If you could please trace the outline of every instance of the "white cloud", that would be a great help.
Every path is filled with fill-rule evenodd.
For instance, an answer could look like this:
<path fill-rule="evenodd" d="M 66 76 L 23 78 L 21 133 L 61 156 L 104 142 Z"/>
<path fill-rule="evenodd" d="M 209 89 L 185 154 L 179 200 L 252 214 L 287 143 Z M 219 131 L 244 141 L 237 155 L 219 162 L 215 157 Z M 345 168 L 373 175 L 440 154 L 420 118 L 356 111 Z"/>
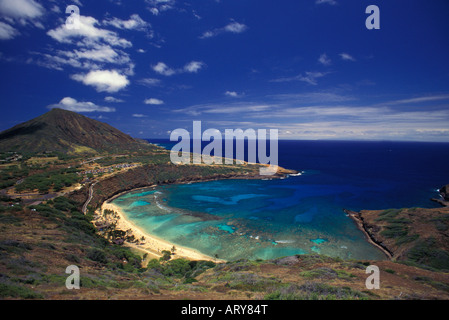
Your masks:
<path fill-rule="evenodd" d="M 222 33 L 228 32 L 233 33 L 242 33 L 248 29 L 248 27 L 244 24 L 233 21 L 227 25 L 221 28 L 217 28 L 212 30 L 206 31 L 200 36 L 200 39 L 212 38 Z"/>
<path fill-rule="evenodd" d="M 199 37 L 202 39 L 210 38 L 215 36 L 216 34 L 215 32 L 211 31 L 206 31 Z"/>
<path fill-rule="evenodd" d="M 50 10 L 55 13 L 61 13 L 61 10 L 59 6 L 58 5 L 54 5 Z"/>
<path fill-rule="evenodd" d="M 16 29 L 6 23 L 0 22 L 0 40 L 7 40 L 12 39 L 18 35 L 20 34 Z"/>
<path fill-rule="evenodd" d="M 111 64 L 123 66 L 123 73 L 130 75 L 132 75 L 134 66 L 131 62 L 131 60 L 128 54 L 121 50 L 114 49 L 110 46 L 106 44 L 93 44 L 88 48 L 81 48 L 68 51 L 58 50 L 54 52 L 54 55 L 50 54 L 32 53 L 43 58 L 37 60 L 36 64 L 52 69 L 63 70 L 63 67 L 67 65 L 75 68 L 91 70 L 99 70 L 105 68 L 107 64 Z"/>
<path fill-rule="evenodd" d="M 167 66 L 166 64 L 162 62 L 158 62 L 157 64 L 152 67 L 154 71 L 162 75 L 166 76 L 170 76 L 175 74 L 176 72 L 175 70 Z"/>
<path fill-rule="evenodd" d="M 80 0 L 72 0 L 72 2 L 79 6 L 83 6 Z"/>
<path fill-rule="evenodd" d="M 157 16 L 158 14 L 159 16 L 159 10 L 156 8 L 151 8 L 149 9 L 152 14 Z"/>
<path fill-rule="evenodd" d="M 331 64 L 331 61 L 329 57 L 328 59 L 328 56 L 324 53 L 325 54 L 321 54 L 318 60 L 321 64 L 327 66 Z"/>
<path fill-rule="evenodd" d="M 314 3 L 319 4 L 325 4 L 336 5 L 337 3 L 337 1 L 335 0 L 316 0 L 316 2 Z"/>
<path fill-rule="evenodd" d="M 141 114 L 140 114 L 132 114 L 132 117 L 139 118 L 143 118 L 148 116 Z"/>
<path fill-rule="evenodd" d="M 436 95 L 420 97 L 407 99 L 393 101 L 386 103 L 391 105 L 394 104 L 412 104 L 426 102 L 436 101 L 445 100 L 449 100 L 449 94 L 446 94 L 442 95 Z"/>
<path fill-rule="evenodd" d="M 329 73 L 319 72 L 305 72 L 304 74 L 300 74 L 296 76 L 292 77 L 287 77 L 271 80 L 271 82 L 284 82 L 297 81 L 301 81 L 306 82 L 312 85 L 317 85 L 317 79 L 323 77 Z"/>
<path fill-rule="evenodd" d="M 76 68 L 87 69 L 91 70 L 92 69 L 99 69 L 100 67 L 99 65 L 93 62 L 89 61 L 82 61 L 81 59 L 77 59 L 73 56 L 73 52 L 62 51 L 58 51 L 56 56 L 50 54 L 32 53 L 40 58 L 35 59 L 31 58 L 28 61 L 28 63 L 36 63 L 37 65 L 45 67 L 51 69 L 62 71 L 64 66 L 68 65 Z"/>
<path fill-rule="evenodd" d="M 105 101 L 111 103 L 120 103 L 124 102 L 124 100 L 116 98 L 111 96 L 108 96 L 104 98 Z"/>
<path fill-rule="evenodd" d="M 33 19 L 41 17 L 44 13 L 44 8 L 38 3 L 33 0 L 0 0 L 0 13 L 4 16 L 9 17 L 15 19 Z"/>
<path fill-rule="evenodd" d="M 232 22 L 224 27 L 224 31 L 230 32 L 233 33 L 241 33 L 245 31 L 246 31 L 247 27 L 245 24 L 243 24 L 236 22 Z"/>
<path fill-rule="evenodd" d="M 159 99 L 153 98 L 149 98 L 151 99 L 147 99 L 143 102 L 146 104 L 151 105 L 160 105 L 164 104 L 164 101 L 163 101 Z"/>
<path fill-rule="evenodd" d="M 80 102 L 73 98 L 69 97 L 64 97 L 58 104 L 54 104 L 47 107 L 51 109 L 54 108 L 59 108 L 71 111 L 78 112 L 116 112 L 115 108 L 105 107 L 99 106 L 91 102 Z"/>
<path fill-rule="evenodd" d="M 53 29 L 47 32 L 48 35 L 60 43 L 73 43 L 73 39 L 81 39 L 81 42 L 75 43 L 79 46 L 89 46 L 96 42 L 103 41 L 112 46 L 117 46 L 125 48 L 133 46 L 131 42 L 118 36 L 115 32 L 109 30 L 98 28 L 99 22 L 94 17 L 79 16 L 79 28 L 68 29 L 64 23 L 56 29 Z"/>
<path fill-rule="evenodd" d="M 342 59 L 342 60 L 349 61 L 355 61 L 355 58 L 352 56 L 346 53 L 341 53 L 340 56 Z"/>
<path fill-rule="evenodd" d="M 152 87 L 160 85 L 161 81 L 161 80 L 153 78 L 145 78 L 138 81 L 137 82 L 143 86 Z"/>
<path fill-rule="evenodd" d="M 389 102 L 362 104 L 356 97 L 343 95 L 333 92 L 318 92 L 264 96 L 264 103 L 246 102 L 203 105 L 196 105 L 172 111 L 193 116 L 201 116 L 209 125 L 213 123 L 224 128 L 235 127 L 244 129 L 257 127 L 262 128 L 279 128 L 280 136 L 291 139 L 320 139 L 385 140 L 449 141 L 449 129 L 447 125 L 449 118 L 449 94 L 441 93 L 425 96 L 405 98 Z M 407 104 L 421 104 L 414 110 L 401 107 Z M 236 117 L 245 120 L 240 122 L 235 122 Z M 267 100 L 274 103 L 266 104 Z"/>
<path fill-rule="evenodd" d="M 125 75 L 133 75 L 135 66 L 132 62 L 128 53 L 123 50 L 132 46 L 131 42 L 122 38 L 115 32 L 99 27 L 100 23 L 94 17 L 79 16 L 79 28 L 68 29 L 64 23 L 58 27 L 47 32 L 49 36 L 58 42 L 75 46 L 75 49 L 69 50 L 54 50 L 50 53 L 45 54 L 39 53 L 34 53 L 44 58 L 36 60 L 37 64 L 45 67 L 59 70 L 63 70 L 64 66 L 69 66 L 80 69 L 89 70 L 89 74 L 76 74 L 71 77 L 73 79 L 95 87 L 98 91 L 115 92 L 127 86 L 129 82 Z M 112 25 L 122 28 L 139 28 L 143 25 L 138 15 L 134 15 L 127 21 L 113 19 L 104 24 Z"/>
<path fill-rule="evenodd" d="M 115 17 L 111 19 L 103 21 L 103 25 L 109 25 L 114 26 L 114 27 L 119 29 L 136 30 L 145 31 L 149 26 L 149 24 L 142 19 L 138 14 L 132 14 L 128 20 L 122 20 Z"/>
<path fill-rule="evenodd" d="M 115 70 L 95 70 L 90 72 L 86 74 L 78 74 L 72 75 L 72 79 L 81 82 L 86 85 L 95 87 L 98 92 L 107 92 L 112 93 L 117 92 L 125 88 L 129 83 L 129 81 L 126 76 L 121 74 Z"/>
<path fill-rule="evenodd" d="M 146 2 L 151 6 L 147 9 L 154 15 L 158 15 L 162 12 L 175 8 L 175 0 L 146 0 Z"/>
<path fill-rule="evenodd" d="M 338 103 L 358 100 L 353 96 L 345 95 L 341 95 L 333 92 L 321 91 L 322 92 L 317 92 L 297 93 L 281 94 L 271 95 L 267 97 L 276 99 L 276 101 L 285 102 L 296 104 L 300 103 L 304 104 L 311 104 L 334 103 Z"/>
<path fill-rule="evenodd" d="M 206 104 L 202 105 L 196 105 L 181 109 L 173 110 L 173 112 L 178 113 L 184 113 L 193 116 L 197 116 L 203 114 L 235 114 L 242 113 L 240 114 L 249 113 L 257 113 L 267 111 L 273 108 L 275 106 L 263 104 L 245 103 L 230 103 L 228 104 L 214 104 L 210 105 Z"/>
<path fill-rule="evenodd" d="M 191 62 L 185 65 L 184 68 L 185 71 L 191 73 L 196 73 L 203 68 L 204 64 L 203 62 L 193 61 L 191 61 Z"/>
<path fill-rule="evenodd" d="M 305 75 L 301 76 L 299 80 L 305 82 L 306 82 L 312 85 L 317 85 L 317 79 L 325 76 L 326 74 L 327 73 L 317 72 L 306 72 Z"/>
<path fill-rule="evenodd" d="M 171 76 L 176 74 L 185 73 L 196 73 L 200 71 L 205 65 L 203 62 L 197 61 L 192 61 L 188 63 L 181 69 L 174 69 L 170 67 L 166 64 L 162 62 L 158 62 L 157 64 L 152 66 L 152 69 L 157 73 L 166 76 Z"/>
<path fill-rule="evenodd" d="M 130 62 L 129 55 L 122 51 L 118 51 L 114 50 L 111 46 L 107 45 L 98 45 L 91 49 L 87 49 L 83 48 L 79 50 L 69 51 L 60 51 L 60 53 L 74 59 L 85 59 L 100 62 L 104 62 L 118 64 L 125 64 Z"/>
<path fill-rule="evenodd" d="M 239 98 L 240 97 L 244 95 L 242 94 L 240 94 L 234 91 L 226 91 L 225 94 L 227 96 L 235 98 Z"/>

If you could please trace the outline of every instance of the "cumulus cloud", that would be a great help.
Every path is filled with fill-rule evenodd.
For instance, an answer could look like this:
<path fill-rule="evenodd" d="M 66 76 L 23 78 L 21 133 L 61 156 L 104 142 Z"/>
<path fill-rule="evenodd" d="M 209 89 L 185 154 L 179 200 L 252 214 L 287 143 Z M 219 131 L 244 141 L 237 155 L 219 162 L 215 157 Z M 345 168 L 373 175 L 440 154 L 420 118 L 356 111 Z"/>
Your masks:
<path fill-rule="evenodd" d="M 69 97 L 64 97 L 59 103 L 50 105 L 46 108 L 54 109 L 52 108 L 59 108 L 71 111 L 78 112 L 116 112 L 115 108 L 114 108 L 99 106 L 91 102 L 80 102 L 73 98 Z"/>
<path fill-rule="evenodd" d="M 196 61 L 192 61 L 184 66 L 184 70 L 187 72 L 192 73 L 196 73 L 203 68 L 204 64 L 203 62 Z"/>
<path fill-rule="evenodd" d="M 63 70 L 65 66 L 81 69 L 88 70 L 88 74 L 75 74 L 71 76 L 72 79 L 94 87 L 100 92 L 116 92 L 126 87 L 129 83 L 127 76 L 133 75 L 135 66 L 130 57 L 130 55 L 123 50 L 132 46 L 131 42 L 121 37 L 115 32 L 110 30 L 104 29 L 99 21 L 92 17 L 84 16 L 79 16 L 79 28 L 67 28 L 65 24 L 62 24 L 58 27 L 47 32 L 47 35 L 59 43 L 69 44 L 75 47 L 71 50 L 54 50 L 50 53 L 34 53 L 37 58 L 31 61 L 48 68 L 59 70 Z M 148 24 L 137 15 L 132 15 L 129 20 L 122 20 L 115 18 L 103 21 L 103 25 L 109 25 L 120 29 L 139 30 Z"/>
<path fill-rule="evenodd" d="M 129 83 L 129 81 L 126 76 L 121 74 L 115 70 L 95 70 L 85 74 L 76 74 L 72 75 L 72 79 L 81 82 L 86 85 L 95 87 L 98 92 L 107 92 L 112 93 L 117 92 L 125 88 Z"/>
<path fill-rule="evenodd" d="M 154 71 L 161 75 L 168 76 L 174 75 L 176 72 L 175 70 L 167 66 L 166 64 L 162 62 L 158 62 L 157 64 L 152 67 Z"/>
<path fill-rule="evenodd" d="M 232 22 L 224 27 L 224 31 L 230 32 L 233 33 L 240 33 L 244 32 L 247 28 L 248 27 L 244 24 L 243 24 L 236 22 Z"/>
<path fill-rule="evenodd" d="M 244 24 L 238 22 L 232 21 L 227 25 L 221 28 L 217 28 L 212 30 L 206 31 L 199 37 L 202 39 L 211 38 L 223 33 L 227 32 L 232 33 L 242 33 L 248 29 L 248 27 Z"/>
<path fill-rule="evenodd" d="M 72 51 L 58 51 L 59 56 L 65 56 L 76 61 L 84 59 L 97 62 L 101 62 L 119 64 L 126 64 L 130 62 L 129 55 L 122 51 L 113 49 L 111 46 L 105 45 L 96 45 L 91 48 L 86 48 L 76 49 Z"/>
<path fill-rule="evenodd" d="M 170 10 L 175 8 L 175 0 L 146 0 L 146 3 L 150 5 L 150 7 L 148 7 L 148 10 L 155 15 L 159 15 L 162 12 Z"/>
<path fill-rule="evenodd" d="M 174 69 L 170 67 L 166 64 L 162 62 L 158 62 L 157 64 L 152 66 L 152 69 L 157 73 L 161 75 L 167 76 L 171 76 L 176 74 L 185 73 L 196 73 L 200 71 L 205 65 L 203 62 L 197 61 L 192 61 L 188 63 L 182 68 L 178 69 Z"/>
<path fill-rule="evenodd" d="M 118 18 L 115 17 L 111 19 L 105 20 L 103 21 L 103 25 L 109 25 L 119 29 L 134 30 L 145 31 L 149 27 L 149 23 L 145 22 L 138 14 L 132 14 L 128 20 L 122 20 Z"/>
<path fill-rule="evenodd" d="M 16 29 L 9 25 L 3 22 L 0 22 L 0 40 L 7 40 L 12 39 L 18 35 L 20 34 Z"/>
<path fill-rule="evenodd" d="M 63 24 L 57 28 L 47 32 L 48 35 L 60 43 L 73 43 L 73 40 L 77 39 L 81 39 L 81 42 L 77 42 L 76 45 L 89 46 L 94 42 L 103 41 L 108 44 L 113 46 L 117 46 L 125 48 L 133 46 L 131 42 L 118 36 L 115 32 L 97 27 L 99 25 L 99 21 L 92 17 L 83 16 L 79 16 L 79 28 L 67 28 L 65 24 Z"/>
<path fill-rule="evenodd" d="M 164 104 L 164 101 L 163 101 L 159 99 L 153 98 L 149 98 L 151 99 L 147 99 L 143 102 L 146 104 L 151 105 L 160 105 Z"/>
<path fill-rule="evenodd" d="M 130 56 L 122 50 L 113 48 L 111 46 L 104 44 L 93 44 L 88 48 L 83 47 L 81 48 L 68 51 L 60 50 L 56 50 L 53 54 L 33 52 L 32 54 L 38 58 L 29 60 L 41 66 L 57 70 L 63 70 L 65 66 L 70 66 L 75 68 L 91 70 L 98 70 L 111 68 L 107 65 L 113 65 L 116 70 L 118 66 L 122 67 L 121 73 L 128 75 L 134 75 L 134 65 L 131 61 Z"/>
<path fill-rule="evenodd" d="M 15 19 L 26 19 L 24 20 L 39 18 L 44 14 L 44 8 L 38 3 L 33 0 L 0 0 L 0 12 L 3 16 Z"/>

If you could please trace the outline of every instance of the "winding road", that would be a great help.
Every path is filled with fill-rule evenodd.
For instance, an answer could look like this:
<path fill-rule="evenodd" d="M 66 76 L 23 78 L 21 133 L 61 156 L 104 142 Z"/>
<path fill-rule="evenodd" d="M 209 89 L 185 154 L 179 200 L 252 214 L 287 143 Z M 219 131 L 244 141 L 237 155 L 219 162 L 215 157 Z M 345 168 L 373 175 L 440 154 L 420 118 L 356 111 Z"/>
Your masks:
<path fill-rule="evenodd" d="M 88 205 L 92 199 L 93 195 L 93 188 L 98 182 L 99 181 L 95 181 L 94 184 L 93 182 L 89 188 L 89 194 L 88 198 L 84 204 L 82 210 L 83 214 L 86 214 Z"/>

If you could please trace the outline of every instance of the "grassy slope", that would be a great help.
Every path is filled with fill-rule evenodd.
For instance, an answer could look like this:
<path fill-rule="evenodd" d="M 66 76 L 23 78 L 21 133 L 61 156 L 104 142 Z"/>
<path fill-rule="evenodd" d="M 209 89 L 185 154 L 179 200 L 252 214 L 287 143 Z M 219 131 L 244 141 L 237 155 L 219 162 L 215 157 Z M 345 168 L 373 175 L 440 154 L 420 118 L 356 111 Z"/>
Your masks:
<path fill-rule="evenodd" d="M 433 269 L 449 272 L 449 207 L 443 208 L 427 209 L 421 208 L 411 208 L 370 211 L 366 210 L 359 212 L 364 220 L 367 227 L 367 231 L 375 237 L 378 241 L 383 243 L 390 251 L 394 253 L 393 258 L 399 261 L 424 268 Z"/>

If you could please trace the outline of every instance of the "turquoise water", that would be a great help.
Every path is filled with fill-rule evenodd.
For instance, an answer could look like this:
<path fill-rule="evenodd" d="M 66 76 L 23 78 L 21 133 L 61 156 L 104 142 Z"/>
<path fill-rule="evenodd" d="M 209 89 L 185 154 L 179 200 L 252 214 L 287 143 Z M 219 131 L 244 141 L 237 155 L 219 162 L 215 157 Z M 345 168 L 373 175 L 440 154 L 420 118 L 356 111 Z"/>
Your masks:
<path fill-rule="evenodd" d="M 337 257 L 363 259 L 384 259 L 383 254 L 364 240 L 364 236 L 341 210 L 324 203 L 318 206 L 320 196 L 312 192 L 301 192 L 292 188 L 292 183 L 300 181 L 300 177 L 292 177 L 288 179 L 272 181 L 254 180 L 229 180 L 157 187 L 146 192 L 129 193 L 114 200 L 114 204 L 120 206 L 131 221 L 149 232 L 179 245 L 196 249 L 208 255 L 230 260 L 243 258 L 258 259 L 267 259 L 296 254 L 319 253 Z"/>
<path fill-rule="evenodd" d="M 229 260 L 243 258 L 258 259 L 268 259 L 296 254 L 319 253 L 335 257 L 361 259 L 384 259 L 383 253 L 368 243 L 350 218 L 343 213 L 343 208 L 352 210 L 400 208 L 421 206 L 426 207 L 439 207 L 429 199 L 438 196 L 437 188 L 449 183 L 449 171 L 443 159 L 449 158 L 449 144 L 386 142 L 292 141 L 279 141 L 279 164 L 284 167 L 304 171 L 303 175 L 280 180 L 229 180 L 166 186 L 132 192 L 118 198 L 113 202 L 123 208 L 129 219 L 149 232 L 176 244 L 196 249 L 206 254 Z"/>

